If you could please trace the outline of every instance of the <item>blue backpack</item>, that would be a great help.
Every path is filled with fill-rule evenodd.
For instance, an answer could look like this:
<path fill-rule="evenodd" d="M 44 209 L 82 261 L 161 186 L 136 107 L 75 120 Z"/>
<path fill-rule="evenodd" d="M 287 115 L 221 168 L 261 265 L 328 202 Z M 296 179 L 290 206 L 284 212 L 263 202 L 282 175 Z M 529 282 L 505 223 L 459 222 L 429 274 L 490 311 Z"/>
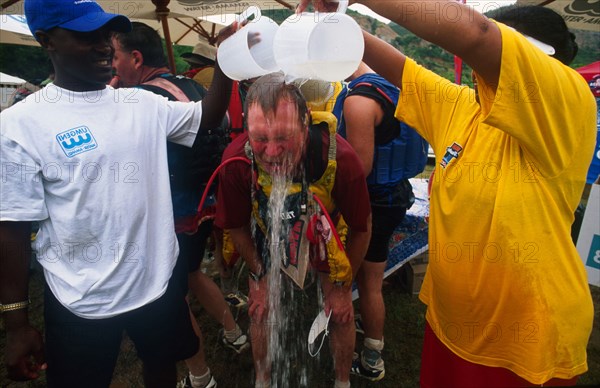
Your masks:
<path fill-rule="evenodd" d="M 372 73 L 362 75 L 345 86 L 336 101 L 333 112 L 338 120 L 338 133 L 346 139 L 346 128 L 343 113 L 343 107 L 346 96 L 359 95 L 368 97 L 380 103 L 384 111 L 384 117 L 380 125 L 375 128 L 375 148 L 373 168 L 367 179 L 369 186 L 374 185 L 388 187 L 397 185 L 400 181 L 414 177 L 424 170 L 427 162 L 428 144 L 414 129 L 396 119 L 394 116 L 400 92 L 398 88 L 377 74 Z"/>

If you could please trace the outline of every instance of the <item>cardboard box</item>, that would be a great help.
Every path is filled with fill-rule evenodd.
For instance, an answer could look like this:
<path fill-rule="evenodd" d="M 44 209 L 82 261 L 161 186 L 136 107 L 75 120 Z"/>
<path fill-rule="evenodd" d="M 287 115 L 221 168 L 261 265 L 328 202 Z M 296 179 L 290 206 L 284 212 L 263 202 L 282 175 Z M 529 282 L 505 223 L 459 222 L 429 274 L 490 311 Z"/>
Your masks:
<path fill-rule="evenodd" d="M 592 185 L 580 231 L 577 241 L 577 249 L 586 269 L 588 277 L 588 284 L 600 287 L 600 184 L 596 183 Z"/>
<path fill-rule="evenodd" d="M 412 291 L 414 295 L 419 294 L 424 279 L 425 273 L 427 269 L 428 263 L 428 251 L 427 251 L 410 261 L 410 264 L 413 272 Z"/>

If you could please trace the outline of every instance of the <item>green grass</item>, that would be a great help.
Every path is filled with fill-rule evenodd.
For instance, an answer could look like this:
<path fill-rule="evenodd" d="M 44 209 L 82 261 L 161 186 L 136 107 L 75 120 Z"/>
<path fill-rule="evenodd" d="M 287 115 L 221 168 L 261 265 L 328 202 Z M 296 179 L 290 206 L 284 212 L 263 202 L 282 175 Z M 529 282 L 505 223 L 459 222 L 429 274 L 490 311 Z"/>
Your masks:
<path fill-rule="evenodd" d="M 386 376 L 381 382 L 371 383 L 352 376 L 352 387 L 378 387 L 383 388 L 418 387 L 419 377 L 420 356 L 423 337 L 425 308 L 416 296 L 406 292 L 407 287 L 405 279 L 399 271 L 386 279 L 383 290 L 387 311 L 384 357 L 386 364 Z M 252 387 L 252 361 L 250 352 L 238 355 L 220 345 L 217 340 L 218 327 L 192 299 L 192 309 L 196 315 L 203 330 L 206 358 L 221 388 Z M 131 343 L 125 337 L 111 388 L 129 388 L 142 387 L 141 378 L 141 367 Z M 600 383 L 600 289 L 592 287 L 595 310 L 594 328 L 588 347 L 588 355 L 589 371 L 579 379 L 578 386 L 592 385 Z M 34 326 L 43 327 L 42 308 L 43 279 L 40 272 L 34 272 L 31 281 L 31 300 L 30 315 Z M 310 365 L 315 371 L 309 387 L 333 387 L 330 356 L 325 346 L 318 362 Z M 10 382 L 5 378 L 6 373 L 3 364 L 0 368 L 0 387 L 4 388 L 45 387 L 43 377 L 37 381 L 25 383 Z M 243 328 L 248 328 L 248 320 L 245 311 L 241 311 L 237 320 Z M 4 354 L 4 328 L 0 325 L 0 334 L 2 338 L 0 353 Z M 178 366 L 180 376 L 184 376 L 186 368 L 181 362 Z"/>

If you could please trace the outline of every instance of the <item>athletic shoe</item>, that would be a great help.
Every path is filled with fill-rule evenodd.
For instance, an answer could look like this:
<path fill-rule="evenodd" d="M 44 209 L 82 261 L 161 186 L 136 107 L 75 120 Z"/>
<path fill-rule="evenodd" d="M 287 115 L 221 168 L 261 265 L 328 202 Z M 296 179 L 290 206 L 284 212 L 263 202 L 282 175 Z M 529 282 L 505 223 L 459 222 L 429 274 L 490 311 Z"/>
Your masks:
<path fill-rule="evenodd" d="M 192 384 L 190 379 L 189 374 L 177 384 L 176 388 L 194 388 Z M 211 379 L 208 384 L 204 387 L 202 388 L 217 388 L 217 383 L 213 376 L 211 376 Z"/>
<path fill-rule="evenodd" d="M 364 329 L 361 316 L 360 314 L 356 314 L 354 318 L 355 328 L 356 333 L 359 334 L 364 335 Z"/>
<path fill-rule="evenodd" d="M 239 292 L 235 293 L 230 293 L 224 297 L 225 301 L 232 307 L 236 308 L 240 308 L 246 305 L 247 303 L 248 298 L 243 294 Z"/>
<path fill-rule="evenodd" d="M 360 376 L 371 381 L 378 381 L 384 378 L 385 374 L 384 361 L 380 358 L 375 366 L 372 366 L 364 362 L 360 356 L 356 352 L 354 354 L 351 371 L 352 374 Z"/>
<path fill-rule="evenodd" d="M 219 335 L 221 342 L 224 346 L 233 350 L 238 354 L 240 354 L 249 348 L 250 344 L 246 335 L 242 333 L 235 341 L 231 342 L 228 341 L 224 334 L 224 329 L 219 329 Z"/>

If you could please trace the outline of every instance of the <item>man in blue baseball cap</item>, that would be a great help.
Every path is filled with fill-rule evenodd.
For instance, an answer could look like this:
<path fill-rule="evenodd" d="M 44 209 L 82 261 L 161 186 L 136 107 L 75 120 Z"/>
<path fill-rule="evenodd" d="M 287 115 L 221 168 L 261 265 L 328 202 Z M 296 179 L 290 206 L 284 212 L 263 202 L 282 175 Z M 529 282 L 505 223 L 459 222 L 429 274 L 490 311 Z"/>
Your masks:
<path fill-rule="evenodd" d="M 106 26 L 114 31 L 125 32 L 132 30 L 128 17 L 117 14 L 107 13 L 93 0 L 25 0 L 25 10 L 28 26 L 35 37 L 37 31 L 48 31 L 56 27 L 79 32 L 90 32 Z"/>
<path fill-rule="evenodd" d="M 31 31 L 50 57 L 55 71 L 55 81 L 2 113 L 0 123 L 0 248 L 0 312 L 3 316 L 7 338 L 5 360 L 9 378 L 16 380 L 35 379 L 45 369 L 48 387 L 109 387 L 124 331 L 131 338 L 144 365 L 143 374 L 146 387 L 174 387 L 176 383 L 176 362 L 197 353 L 199 340 L 192 329 L 186 301 L 186 269 L 176 264 L 179 248 L 176 240 L 171 202 L 166 141 L 194 147 L 197 138 L 220 125 L 227 107 L 231 83 L 216 64 L 212 88 L 203 100 L 195 103 L 172 102 L 142 89 L 114 89 L 106 85 L 112 77 L 112 33 L 132 29 L 126 16 L 105 13 L 93 0 L 25 0 L 25 12 Z M 45 345 L 40 334 L 28 321 L 28 265 L 31 222 L 39 221 L 40 229 L 34 244 L 37 259 L 43 268 L 47 286 L 45 292 Z M 220 32 L 219 43 L 234 31 L 235 25 Z"/>
<path fill-rule="evenodd" d="M 57 75 L 54 85 L 60 85 L 64 82 L 71 86 L 66 89 L 82 91 L 90 87 L 94 90 L 103 89 L 107 83 L 106 78 L 112 76 L 112 69 L 111 60 L 113 51 L 110 44 L 111 31 L 126 32 L 131 30 L 131 25 L 127 17 L 115 14 L 105 13 L 96 2 L 89 0 L 25 0 L 25 12 L 28 25 L 34 37 L 47 51 L 56 69 Z M 74 40 L 96 44 L 89 44 L 85 47 L 75 44 Z M 106 39 L 104 46 L 98 44 Z"/>

